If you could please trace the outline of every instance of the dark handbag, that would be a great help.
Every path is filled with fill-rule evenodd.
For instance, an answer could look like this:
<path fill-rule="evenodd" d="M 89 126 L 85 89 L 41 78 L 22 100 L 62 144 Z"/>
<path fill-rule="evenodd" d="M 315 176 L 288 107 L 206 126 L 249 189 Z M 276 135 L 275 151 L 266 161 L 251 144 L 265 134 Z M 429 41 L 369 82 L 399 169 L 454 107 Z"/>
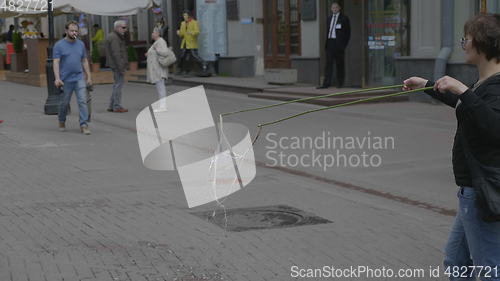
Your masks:
<path fill-rule="evenodd" d="M 471 152 L 464 135 L 460 132 L 463 150 L 471 172 L 473 184 L 477 194 L 476 201 L 476 205 L 478 208 L 480 216 L 485 222 L 496 222 L 500 221 L 500 168 L 487 166 L 478 161 Z"/>

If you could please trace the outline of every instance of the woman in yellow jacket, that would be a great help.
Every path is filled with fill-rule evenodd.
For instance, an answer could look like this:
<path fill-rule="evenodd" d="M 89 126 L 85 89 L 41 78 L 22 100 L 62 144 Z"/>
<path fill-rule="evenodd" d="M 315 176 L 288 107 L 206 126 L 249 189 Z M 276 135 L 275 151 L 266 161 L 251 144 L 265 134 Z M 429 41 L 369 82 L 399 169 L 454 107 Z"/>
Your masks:
<path fill-rule="evenodd" d="M 198 36 L 200 32 L 199 26 L 197 21 L 191 17 L 190 11 L 184 11 L 183 14 L 184 21 L 182 21 L 180 28 L 176 33 L 182 38 L 181 47 L 181 53 L 178 65 L 181 74 L 186 74 L 190 72 L 185 66 L 186 64 L 186 60 L 190 60 L 190 57 L 193 57 L 200 65 L 204 73 L 207 71 L 207 66 L 205 62 L 199 57 L 198 52 Z"/>

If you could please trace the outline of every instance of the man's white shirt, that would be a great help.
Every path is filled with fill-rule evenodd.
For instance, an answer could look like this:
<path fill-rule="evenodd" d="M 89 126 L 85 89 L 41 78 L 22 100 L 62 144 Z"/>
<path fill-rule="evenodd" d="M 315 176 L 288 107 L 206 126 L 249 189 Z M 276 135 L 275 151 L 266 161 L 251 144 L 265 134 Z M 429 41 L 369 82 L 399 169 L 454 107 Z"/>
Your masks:
<path fill-rule="evenodd" d="M 336 29 L 340 29 L 341 27 L 341 25 L 339 24 L 337 24 L 338 18 L 340 14 L 341 13 L 337 13 L 332 15 L 332 19 L 330 25 L 329 34 L 328 38 L 336 38 Z"/>

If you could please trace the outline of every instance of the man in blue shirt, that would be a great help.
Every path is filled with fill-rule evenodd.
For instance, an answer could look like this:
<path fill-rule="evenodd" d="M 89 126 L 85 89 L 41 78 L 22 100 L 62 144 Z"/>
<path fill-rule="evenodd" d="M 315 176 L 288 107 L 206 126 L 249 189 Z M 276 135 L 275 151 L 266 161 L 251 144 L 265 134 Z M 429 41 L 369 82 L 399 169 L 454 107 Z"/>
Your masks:
<path fill-rule="evenodd" d="M 89 116 L 87 105 L 87 97 L 86 86 L 92 84 L 91 76 L 84 43 L 77 38 L 79 30 L 79 24 L 74 21 L 70 21 L 65 25 L 66 33 L 65 38 L 60 40 L 55 44 L 53 52 L 53 68 L 55 76 L 55 87 L 63 87 L 63 94 L 60 101 L 58 118 L 59 120 L 59 131 L 66 131 L 65 123 L 67 114 L 68 106 L 70 102 L 72 93 L 75 91 L 79 109 L 79 119 L 81 132 L 86 135 L 90 135 L 90 131 L 87 124 Z M 86 80 L 84 79 L 83 69 L 86 75 Z"/>

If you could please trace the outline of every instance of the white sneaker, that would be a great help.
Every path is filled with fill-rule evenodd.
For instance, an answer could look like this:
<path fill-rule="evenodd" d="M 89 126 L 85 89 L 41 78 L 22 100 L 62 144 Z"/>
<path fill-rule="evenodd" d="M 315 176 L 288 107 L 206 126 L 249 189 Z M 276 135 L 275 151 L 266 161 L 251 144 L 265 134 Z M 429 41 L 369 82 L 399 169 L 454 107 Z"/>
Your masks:
<path fill-rule="evenodd" d="M 89 128 L 87 127 L 89 126 L 82 126 L 81 128 L 81 132 L 85 135 L 90 135 L 91 133 Z"/>

